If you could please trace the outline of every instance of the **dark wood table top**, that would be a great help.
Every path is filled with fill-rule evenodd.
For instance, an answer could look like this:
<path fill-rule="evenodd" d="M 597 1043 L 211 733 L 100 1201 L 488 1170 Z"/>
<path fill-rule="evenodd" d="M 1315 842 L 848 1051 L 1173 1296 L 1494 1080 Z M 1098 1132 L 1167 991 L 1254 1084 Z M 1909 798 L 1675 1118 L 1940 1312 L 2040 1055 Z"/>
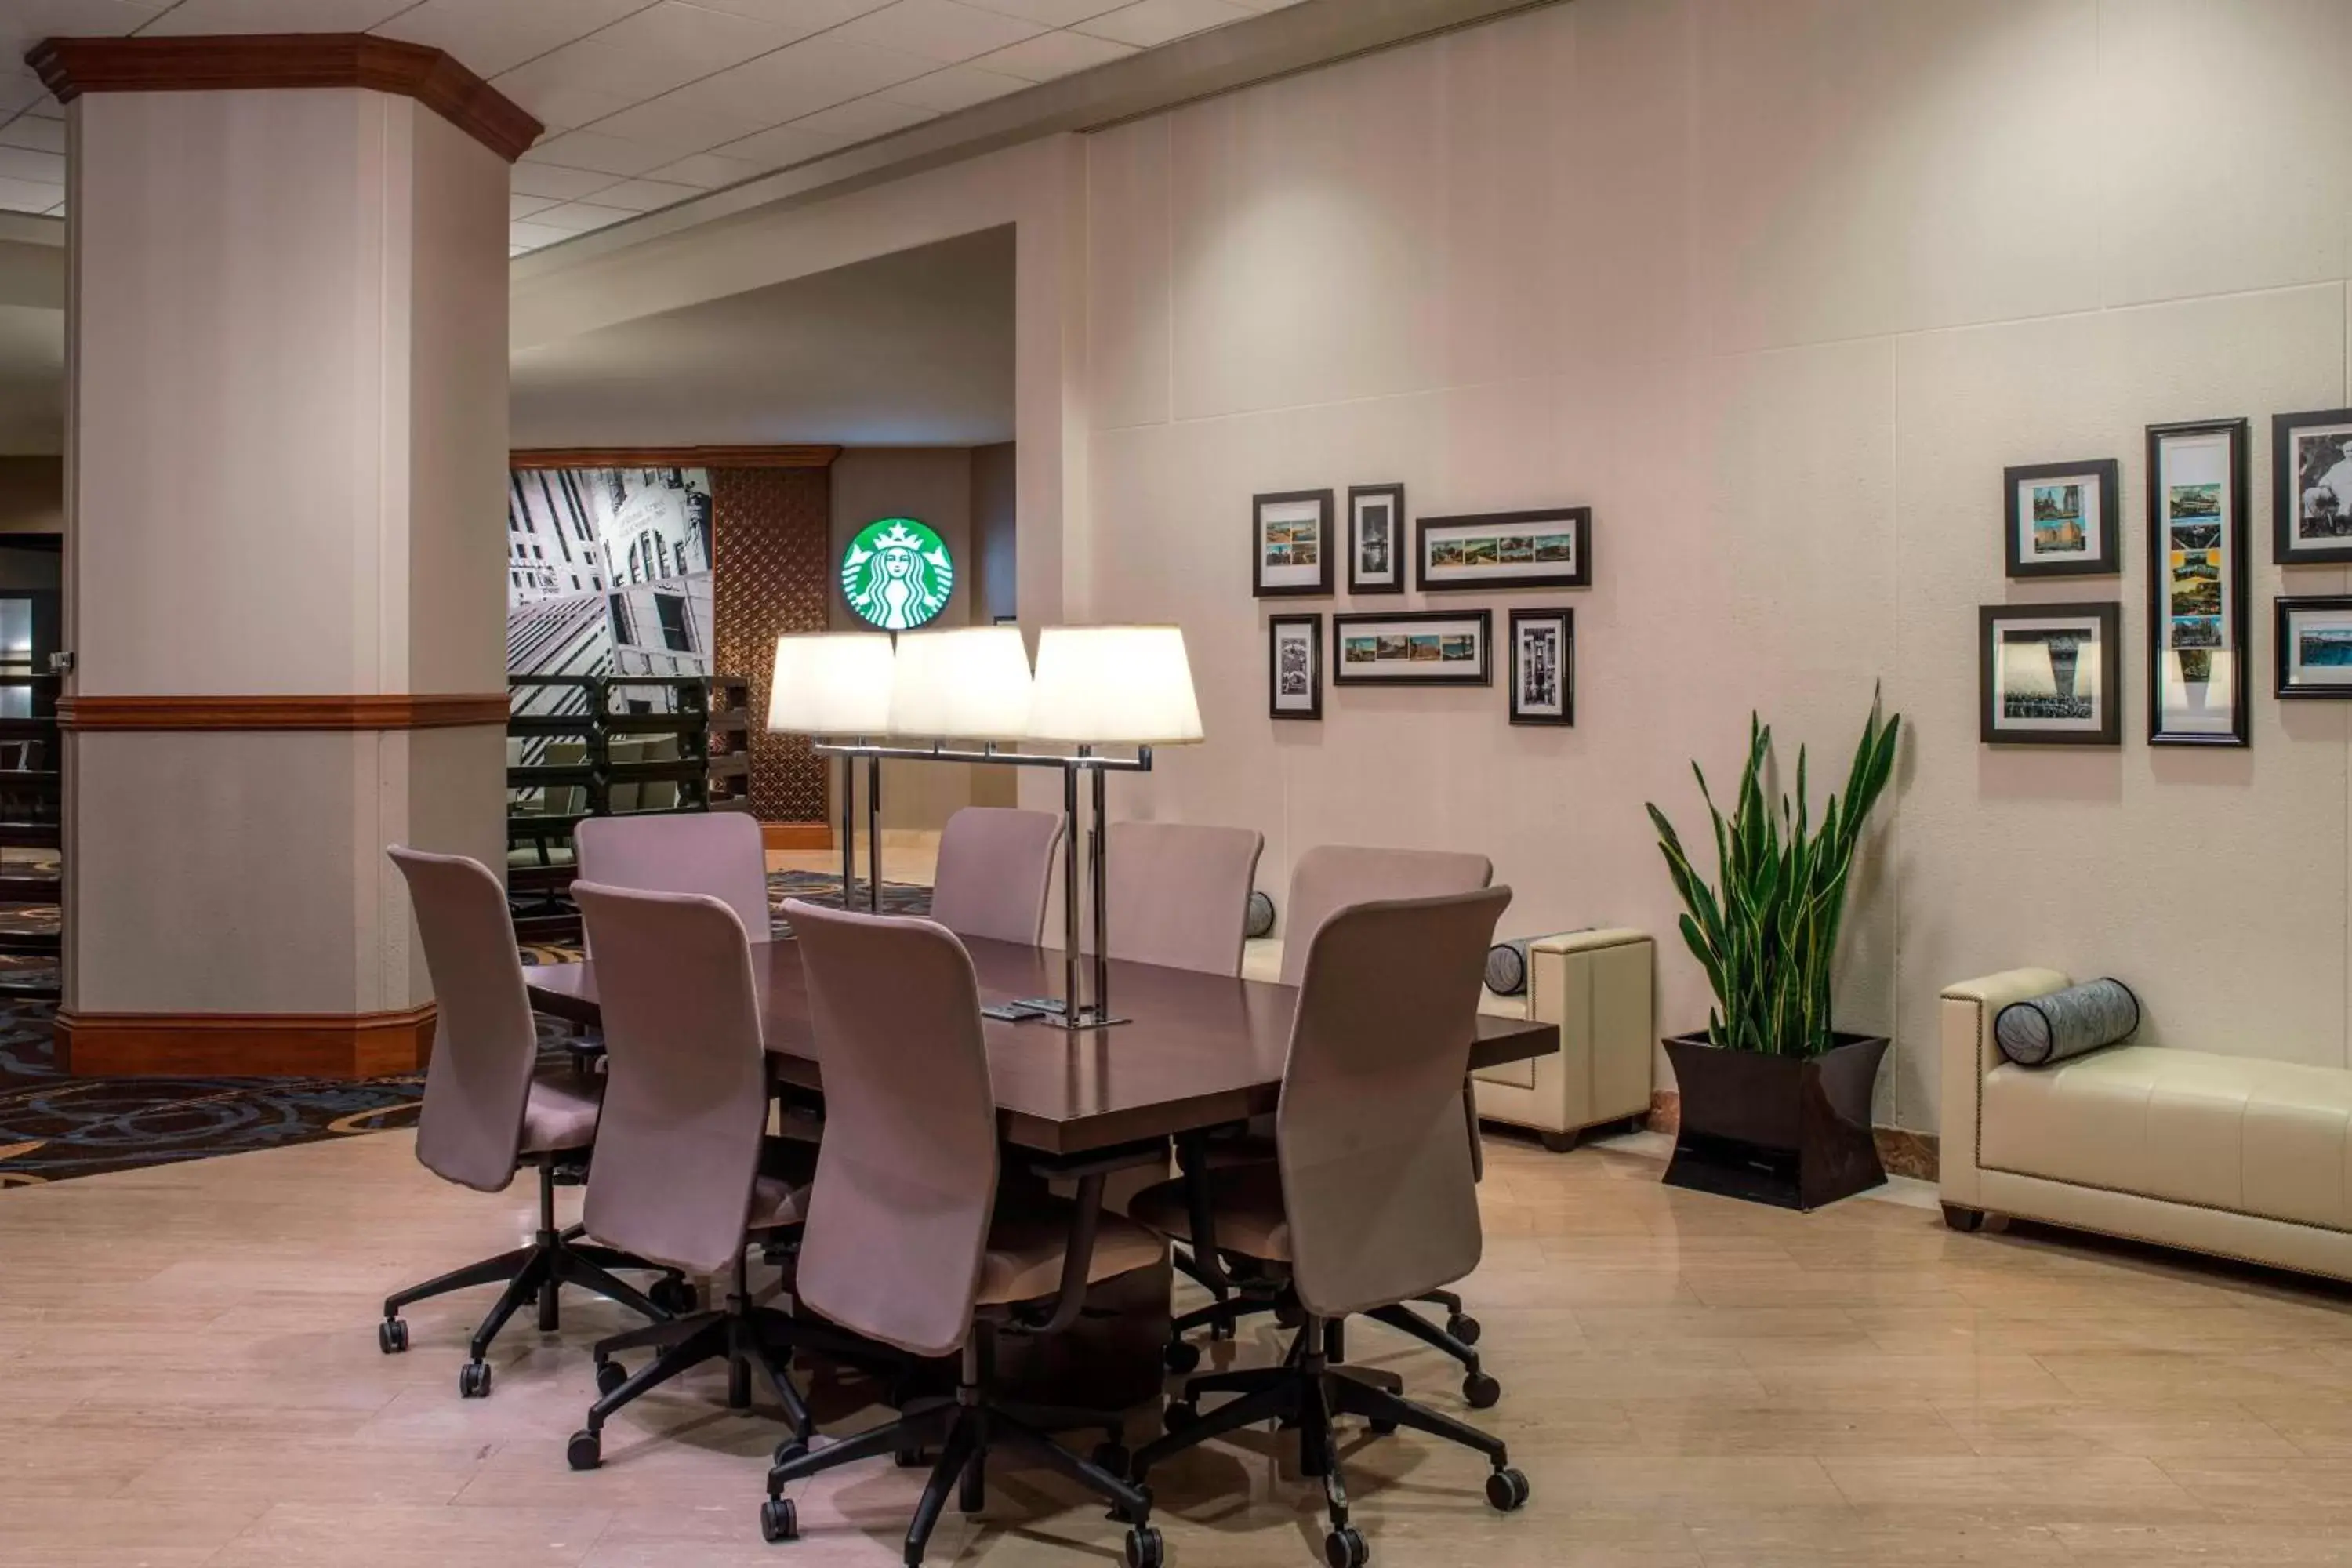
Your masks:
<path fill-rule="evenodd" d="M 1129 1023 L 1071 1034 L 1047 1023 L 985 1023 L 992 1081 L 1005 1137 L 1013 1143 L 1056 1154 L 1075 1153 L 1138 1140 L 1175 1135 L 1275 1111 L 1297 995 L 1295 987 L 1114 960 L 1109 970 L 1113 1013 Z M 790 941 L 751 944 L 769 1046 L 782 1079 L 820 1089 L 798 946 Z M 1000 942 L 968 939 L 984 1005 L 1055 995 L 1063 982 L 1060 952 Z M 526 966 L 531 1005 L 542 1012 L 592 1026 L 600 1020 L 593 963 Z M 1557 1052 L 1558 1030 L 1552 1024 L 1479 1015 L 1469 1064 L 1475 1069 Z"/>

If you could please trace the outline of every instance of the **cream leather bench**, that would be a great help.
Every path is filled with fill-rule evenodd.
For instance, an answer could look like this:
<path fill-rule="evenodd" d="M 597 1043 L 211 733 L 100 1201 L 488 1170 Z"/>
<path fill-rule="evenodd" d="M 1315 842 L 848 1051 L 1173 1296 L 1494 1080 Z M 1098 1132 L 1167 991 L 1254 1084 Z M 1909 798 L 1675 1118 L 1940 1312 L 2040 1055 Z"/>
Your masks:
<path fill-rule="evenodd" d="M 1547 937 L 1529 943 L 1527 991 L 1510 997 L 1482 990 L 1481 1011 L 1503 1016 L 1530 1017 L 1559 1026 L 1562 1048 L 1556 1054 L 1484 1070 L 1475 1075 L 1475 1099 L 1481 1119 L 1529 1129 L 1555 1153 L 1572 1149 L 1583 1130 L 1649 1115 L 1656 1034 L 1654 1025 L 1654 943 L 1647 934 L 1631 930 L 1601 929 Z M 1258 939 L 1245 945 L 1244 975 L 1271 982 L 1281 974 L 1281 940 Z"/>
<path fill-rule="evenodd" d="M 2157 1047 L 2121 1045 L 2045 1068 L 2020 1068 L 1999 1054 L 1993 1023 L 2002 1006 L 2069 984 L 2059 972 L 2027 968 L 1956 984 L 1942 992 L 1943 1126 L 1939 1181 L 1946 1221 L 1958 1230 L 1977 1230 L 1988 1213 L 2012 1215 L 2352 1281 L 2352 1071 Z"/>

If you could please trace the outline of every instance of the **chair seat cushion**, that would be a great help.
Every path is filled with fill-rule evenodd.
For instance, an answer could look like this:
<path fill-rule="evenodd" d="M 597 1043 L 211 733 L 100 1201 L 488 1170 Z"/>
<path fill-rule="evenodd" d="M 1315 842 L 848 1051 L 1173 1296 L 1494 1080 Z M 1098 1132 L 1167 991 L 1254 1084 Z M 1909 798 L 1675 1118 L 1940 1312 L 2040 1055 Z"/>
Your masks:
<path fill-rule="evenodd" d="M 526 1154 L 555 1152 L 586 1148 L 593 1142 L 604 1079 L 566 1070 L 533 1079 L 527 1096 L 520 1148 Z"/>
<path fill-rule="evenodd" d="M 1290 1262 L 1292 1251 L 1278 1167 L 1269 1162 L 1212 1169 L 1207 1174 L 1218 1249 L 1272 1262 Z M 1192 1240 L 1186 1178 L 1178 1178 L 1148 1187 L 1129 1203 L 1129 1212 L 1137 1221 L 1165 1237 L 1188 1242 Z"/>
<path fill-rule="evenodd" d="M 1073 1205 L 1052 1202 L 1002 1206 L 992 1221 L 975 1300 L 978 1304 L 999 1306 L 1038 1300 L 1058 1292 L 1073 1216 Z M 1156 1263 L 1164 1252 L 1160 1239 L 1143 1226 L 1108 1211 L 1101 1215 L 1087 1272 L 1089 1284 Z"/>

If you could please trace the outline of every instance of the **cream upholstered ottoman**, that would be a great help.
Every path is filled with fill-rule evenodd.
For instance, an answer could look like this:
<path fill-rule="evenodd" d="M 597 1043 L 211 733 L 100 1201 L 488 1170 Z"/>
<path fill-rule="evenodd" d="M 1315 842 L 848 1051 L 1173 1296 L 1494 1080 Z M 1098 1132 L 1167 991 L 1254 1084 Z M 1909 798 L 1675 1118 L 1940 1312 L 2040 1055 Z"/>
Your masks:
<path fill-rule="evenodd" d="M 1974 1231 L 1990 1213 L 2028 1218 L 2352 1281 L 2352 1071 L 2302 1064 L 2126 1043 L 2042 1068 L 2023 1068 L 2004 1058 L 1994 1040 L 1994 1021 L 2002 1006 L 2066 986 L 2068 977 L 2052 969 L 2021 969 L 1951 985 L 1942 993 L 1943 1118 L 1938 1184 L 1948 1224 Z"/>

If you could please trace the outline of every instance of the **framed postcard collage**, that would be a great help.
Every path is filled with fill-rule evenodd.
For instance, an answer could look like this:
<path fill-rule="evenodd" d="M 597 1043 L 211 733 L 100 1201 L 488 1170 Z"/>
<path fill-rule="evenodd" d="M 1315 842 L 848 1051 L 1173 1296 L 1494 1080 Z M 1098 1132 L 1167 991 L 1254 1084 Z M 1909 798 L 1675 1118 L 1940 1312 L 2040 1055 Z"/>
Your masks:
<path fill-rule="evenodd" d="M 2146 431 L 2146 714 L 2149 744 L 2243 747 L 2251 743 L 2252 662 L 2249 572 L 2249 420 L 2237 418 L 2149 426 Z M 1979 610 L 1980 741 L 1995 744 L 2120 745 L 2126 655 L 2122 647 L 2120 600 L 1988 605 Z M 2100 459 L 2011 468 L 2004 476 L 2004 552 L 2007 575 L 2019 579 L 2120 574 L 2117 461 Z M 2352 563 L 2352 409 L 2276 415 L 2272 421 L 2272 563 L 2281 568 Z M 2275 696 L 2352 700 L 2352 596 L 2279 595 L 2271 606 Z"/>
<path fill-rule="evenodd" d="M 1467 516 L 1423 517 L 1409 532 L 1402 484 L 1355 486 L 1347 491 L 1343 523 L 1334 490 L 1276 492 L 1253 498 L 1253 589 L 1256 598 L 1329 597 L 1337 592 L 1339 557 L 1345 559 L 1347 594 L 1354 598 L 1404 595 L 1409 586 L 1424 595 L 1590 586 L 1591 510 L 1582 507 Z M 1267 628 L 1270 715 L 1280 720 L 1320 720 L 1326 679 L 1333 686 L 1493 686 L 1496 674 L 1495 611 L 1480 609 L 1355 610 L 1331 613 L 1327 653 L 1322 612 L 1271 615 Z M 1511 608 L 1503 658 L 1510 723 L 1570 727 L 1574 718 L 1574 616 L 1568 606 Z"/>

